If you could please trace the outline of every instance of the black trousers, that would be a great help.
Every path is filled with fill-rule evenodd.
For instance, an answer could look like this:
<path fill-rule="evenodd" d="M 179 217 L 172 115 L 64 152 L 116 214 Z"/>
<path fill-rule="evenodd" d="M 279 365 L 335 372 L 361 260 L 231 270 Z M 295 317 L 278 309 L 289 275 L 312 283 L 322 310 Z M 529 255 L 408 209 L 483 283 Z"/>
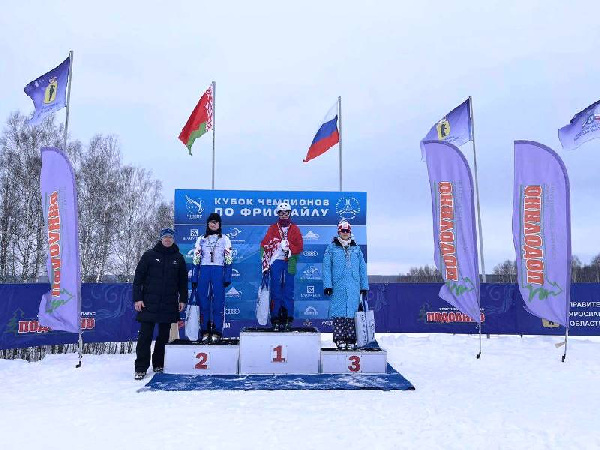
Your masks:
<path fill-rule="evenodd" d="M 141 322 L 141 327 L 139 333 L 136 350 L 135 372 L 146 372 L 150 365 L 150 351 L 155 325 L 158 325 L 158 334 L 152 356 L 152 363 L 153 367 L 164 367 L 165 346 L 168 341 L 171 324 L 167 323 Z"/>

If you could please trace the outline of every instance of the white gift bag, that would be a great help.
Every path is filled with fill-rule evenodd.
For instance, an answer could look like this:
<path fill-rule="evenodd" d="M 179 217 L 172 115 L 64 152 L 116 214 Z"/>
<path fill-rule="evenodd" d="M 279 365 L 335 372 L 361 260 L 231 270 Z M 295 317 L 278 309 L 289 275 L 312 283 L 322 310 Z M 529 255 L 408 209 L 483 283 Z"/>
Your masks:
<path fill-rule="evenodd" d="M 190 301 L 187 306 L 186 310 L 185 329 L 185 335 L 192 341 L 197 341 L 199 336 L 200 326 L 199 324 L 200 320 L 200 315 L 199 306 L 193 303 L 195 299 L 197 291 L 193 290 L 191 295 Z"/>
<path fill-rule="evenodd" d="M 266 271 L 263 275 L 262 281 L 258 291 L 258 296 L 256 308 L 256 317 L 259 324 L 263 326 L 267 324 L 269 319 L 270 301 L 270 272 Z"/>
<path fill-rule="evenodd" d="M 370 343 L 375 341 L 375 326 L 374 311 L 370 310 L 367 303 L 366 298 L 362 297 L 361 300 L 363 307 L 363 311 L 356 312 L 355 317 L 355 323 L 357 343 L 357 347 L 360 348 L 364 347 Z"/>

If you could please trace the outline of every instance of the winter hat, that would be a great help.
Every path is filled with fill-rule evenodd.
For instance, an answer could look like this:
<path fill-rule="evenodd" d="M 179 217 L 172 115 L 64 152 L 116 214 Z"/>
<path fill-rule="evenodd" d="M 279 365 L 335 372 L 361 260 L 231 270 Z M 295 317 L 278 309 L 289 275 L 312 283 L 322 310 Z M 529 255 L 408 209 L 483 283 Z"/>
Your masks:
<path fill-rule="evenodd" d="M 343 231 L 341 230 L 346 230 L 350 232 L 351 232 L 351 226 L 349 222 L 345 220 L 342 220 L 338 225 L 338 232 Z"/>
<path fill-rule="evenodd" d="M 207 224 L 211 221 L 217 221 L 221 226 L 221 218 L 219 214 L 214 212 L 210 214 L 207 219 Z"/>
<path fill-rule="evenodd" d="M 222 223 L 221 218 L 219 214 L 213 212 L 208 216 L 207 221 L 206 231 L 204 236 L 207 237 L 210 235 L 217 234 L 219 235 L 219 238 L 222 234 Z M 219 225 L 218 229 L 214 231 L 209 228 L 208 223 L 212 221 L 217 221 Z"/>
<path fill-rule="evenodd" d="M 173 238 L 175 233 L 173 229 L 169 228 L 163 228 L 160 233 L 160 239 L 164 238 L 165 237 L 169 237 Z"/>

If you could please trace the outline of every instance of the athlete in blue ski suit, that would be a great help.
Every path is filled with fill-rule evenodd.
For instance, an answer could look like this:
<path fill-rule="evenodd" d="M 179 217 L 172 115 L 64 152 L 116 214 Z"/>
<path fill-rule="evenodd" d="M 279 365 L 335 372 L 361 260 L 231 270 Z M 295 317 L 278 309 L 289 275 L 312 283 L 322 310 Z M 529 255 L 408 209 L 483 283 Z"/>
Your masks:
<path fill-rule="evenodd" d="M 196 295 L 200 305 L 202 338 L 201 343 L 217 343 L 221 339 L 224 320 L 225 304 L 225 288 L 231 284 L 232 262 L 232 251 L 229 237 L 222 234 L 221 217 L 216 213 L 212 213 L 208 216 L 206 233 L 198 238 L 195 246 L 192 276 L 192 288 L 196 290 Z"/>

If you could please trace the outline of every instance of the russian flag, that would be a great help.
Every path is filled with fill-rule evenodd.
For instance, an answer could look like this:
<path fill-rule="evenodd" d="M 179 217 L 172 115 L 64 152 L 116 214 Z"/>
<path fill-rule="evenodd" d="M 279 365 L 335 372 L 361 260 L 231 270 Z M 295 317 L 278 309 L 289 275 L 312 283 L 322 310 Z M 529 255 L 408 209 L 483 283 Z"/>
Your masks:
<path fill-rule="evenodd" d="M 303 161 L 307 162 L 319 156 L 335 145 L 339 143 L 339 134 L 337 124 L 338 115 L 337 114 L 334 118 L 323 123 L 317 132 L 314 138 L 306 156 Z"/>

